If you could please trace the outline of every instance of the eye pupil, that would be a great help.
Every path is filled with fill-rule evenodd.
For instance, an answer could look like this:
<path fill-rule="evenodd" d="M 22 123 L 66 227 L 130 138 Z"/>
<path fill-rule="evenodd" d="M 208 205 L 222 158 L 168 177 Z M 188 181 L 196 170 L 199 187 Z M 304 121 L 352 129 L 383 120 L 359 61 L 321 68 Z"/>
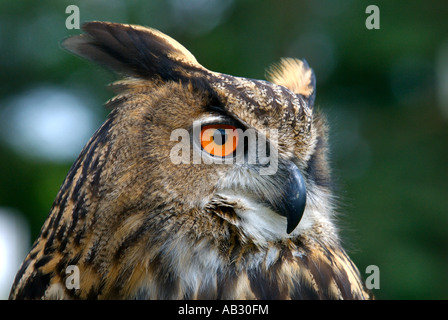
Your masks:
<path fill-rule="evenodd" d="M 214 142 L 218 145 L 222 145 L 226 143 L 228 137 L 225 131 L 225 129 L 219 128 L 215 130 L 213 137 Z"/>
<path fill-rule="evenodd" d="M 206 125 L 201 128 L 200 139 L 201 147 L 208 153 L 214 156 L 221 157 L 225 157 L 233 154 L 237 148 L 238 142 L 238 132 L 236 127 L 231 125 L 223 124 L 215 124 L 211 125 Z"/>

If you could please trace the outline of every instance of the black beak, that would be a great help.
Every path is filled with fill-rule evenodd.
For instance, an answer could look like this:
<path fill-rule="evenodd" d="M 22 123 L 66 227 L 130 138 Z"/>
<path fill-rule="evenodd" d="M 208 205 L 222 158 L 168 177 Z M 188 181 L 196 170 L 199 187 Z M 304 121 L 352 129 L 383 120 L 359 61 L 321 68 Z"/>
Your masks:
<path fill-rule="evenodd" d="M 302 218 L 306 203 L 306 188 L 304 179 L 300 171 L 296 165 L 292 163 L 290 163 L 286 171 L 289 176 L 285 179 L 282 197 L 273 203 L 271 204 L 276 212 L 287 218 L 287 233 L 290 234 L 297 226 Z"/>

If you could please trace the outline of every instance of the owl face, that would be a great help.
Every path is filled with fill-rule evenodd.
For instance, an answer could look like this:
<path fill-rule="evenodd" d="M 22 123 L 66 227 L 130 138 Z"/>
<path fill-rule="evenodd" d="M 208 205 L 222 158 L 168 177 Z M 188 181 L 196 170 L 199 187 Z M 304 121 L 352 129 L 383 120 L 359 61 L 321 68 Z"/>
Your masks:
<path fill-rule="evenodd" d="M 118 95 L 107 103 L 112 109 L 107 133 L 110 137 L 109 157 L 113 168 L 102 182 L 110 201 L 126 208 L 131 207 L 146 208 L 150 213 L 163 206 L 163 213 L 157 210 L 160 229 L 175 228 L 183 212 L 189 212 L 189 222 L 198 233 L 219 234 L 223 220 L 236 229 L 240 237 L 261 245 L 310 233 L 334 236 L 330 219 L 331 203 L 329 188 L 329 173 L 326 156 L 326 127 L 322 116 L 313 111 L 315 85 L 314 74 L 305 61 L 284 59 L 268 71 L 270 82 L 231 76 L 210 71 L 199 64 L 191 53 L 174 40 L 155 30 L 136 26 L 94 22 L 84 25 L 85 34 L 65 40 L 64 46 L 72 52 L 107 66 L 127 78 L 111 85 Z M 191 218 L 191 211 L 198 213 Z"/>

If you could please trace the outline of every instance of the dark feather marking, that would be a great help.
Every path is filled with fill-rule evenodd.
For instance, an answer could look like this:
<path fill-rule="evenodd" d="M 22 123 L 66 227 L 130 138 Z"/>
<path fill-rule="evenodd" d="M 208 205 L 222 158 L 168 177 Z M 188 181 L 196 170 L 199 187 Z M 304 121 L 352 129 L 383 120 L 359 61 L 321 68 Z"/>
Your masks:
<path fill-rule="evenodd" d="M 101 166 L 96 168 L 94 172 L 93 170 L 93 176 L 91 184 L 92 184 L 92 192 L 94 196 L 99 196 L 101 184 L 100 185 L 101 180 L 100 182 L 103 173 L 103 169 L 105 165 L 105 163 L 102 163 Z M 105 159 L 107 159 L 110 152 L 110 148 L 109 147 L 106 151 Z"/>
<path fill-rule="evenodd" d="M 294 283 L 292 292 L 291 293 L 291 299 L 294 300 L 316 300 L 320 299 L 318 292 L 308 283 L 303 280 Z"/>
<path fill-rule="evenodd" d="M 107 140 L 107 135 L 109 131 L 112 121 L 108 119 L 97 131 L 94 135 L 92 142 L 84 156 L 83 169 L 83 176 L 87 176 L 88 172 L 92 170 L 92 161 L 100 155 L 96 152 L 105 144 Z"/>
<path fill-rule="evenodd" d="M 83 185 L 84 187 L 87 176 L 86 162 L 85 164 L 85 162 L 83 163 L 82 172 L 80 176 L 79 176 L 74 188 L 71 196 L 73 201 L 76 201 L 79 197 L 79 192 Z"/>
<path fill-rule="evenodd" d="M 89 300 L 98 300 L 98 297 L 100 293 L 98 289 L 94 286 L 92 286 L 87 295 L 86 299 Z"/>
<path fill-rule="evenodd" d="M 47 218 L 48 223 L 47 224 L 41 231 L 40 236 L 42 239 L 46 239 L 48 236 L 50 229 L 50 228 L 52 224 L 55 216 L 50 214 Z M 54 209 L 55 211 L 55 209 L 54 205 L 51 210 L 51 213 Z M 36 245 L 36 242 L 35 243 Z"/>
<path fill-rule="evenodd" d="M 37 240 L 33 246 L 30 251 L 29 258 L 31 260 L 35 259 L 38 253 L 38 251 L 34 251 L 33 253 L 33 251 L 37 243 Z"/>
<path fill-rule="evenodd" d="M 67 262 L 66 264 L 68 258 L 67 255 L 64 255 L 59 261 L 56 265 L 54 270 L 56 274 L 58 274 L 62 276 L 65 274 L 65 270 L 67 266 Z"/>
<path fill-rule="evenodd" d="M 283 263 L 282 259 L 278 259 L 275 264 L 270 267 L 269 270 L 264 270 L 260 269 L 252 270 L 248 272 L 250 284 L 251 288 L 258 299 L 266 300 L 266 299 L 270 300 L 275 299 L 273 300 L 285 299 L 287 296 L 287 288 L 285 284 L 281 282 L 278 278 L 278 271 Z"/>
<path fill-rule="evenodd" d="M 85 165 L 84 160 L 86 152 L 87 152 L 96 141 L 96 132 L 92 137 L 87 143 L 82 150 L 70 169 L 68 174 L 62 186 L 60 191 L 60 195 L 65 194 L 67 193 L 69 188 L 73 185 L 73 183 L 75 176 L 80 166 Z M 79 187 L 75 186 L 76 191 L 82 186 L 79 183 Z M 60 197 L 58 197 L 55 202 L 57 205 L 60 198 Z M 72 197 L 76 196 L 76 192 L 73 192 Z M 77 186 L 79 182 L 80 181 L 77 181 Z"/>
<path fill-rule="evenodd" d="M 217 298 L 217 283 L 212 280 L 211 280 L 206 283 L 205 284 L 202 280 L 200 287 L 199 287 L 196 299 L 199 300 L 213 300 Z"/>
<path fill-rule="evenodd" d="M 56 239 L 59 241 L 59 245 L 57 247 L 58 252 L 63 252 L 65 249 L 69 241 L 69 238 L 65 233 L 67 229 L 67 228 L 66 224 L 63 224 L 56 235 Z"/>
<path fill-rule="evenodd" d="M 60 208 L 58 205 L 54 204 L 53 204 L 52 208 L 51 208 L 49 216 L 47 218 L 48 223 L 47 223 L 46 227 L 41 230 L 40 237 L 43 237 L 41 238 L 45 239 L 48 237 L 50 230 L 52 230 L 56 216 L 54 212 Z M 61 194 L 59 194 L 58 199 L 60 199 L 61 198 Z"/>
<path fill-rule="evenodd" d="M 211 85 L 209 79 L 206 78 L 201 76 L 195 76 L 190 78 L 186 78 L 183 83 L 187 87 L 190 83 L 193 88 L 201 93 L 206 95 L 208 99 L 208 105 L 218 107 L 224 107 L 224 103 L 225 102 L 221 101 L 221 98 Z"/>
<path fill-rule="evenodd" d="M 67 267 L 68 266 L 73 265 L 77 265 L 82 255 L 82 251 L 78 251 L 71 259 L 69 255 L 65 255 L 60 259 L 55 268 L 55 272 L 62 276 L 63 278 L 65 275 L 65 271 Z"/>
<path fill-rule="evenodd" d="M 114 255 L 113 259 L 119 262 L 124 252 L 124 251 L 133 245 L 138 244 L 139 239 L 145 235 L 146 231 L 150 230 L 154 228 L 158 229 L 158 227 L 155 227 L 152 221 L 157 214 L 162 210 L 164 210 L 164 206 L 161 205 L 151 210 L 151 214 L 147 215 L 141 225 L 134 232 L 130 234 L 125 238 L 123 240 L 120 245 L 117 249 Z M 169 212 L 165 212 L 166 216 L 164 218 L 157 221 L 157 225 L 161 226 L 165 225 L 165 221 L 167 221 L 173 218 L 173 214 L 169 214 Z M 132 208 L 126 208 L 126 212 L 130 215 L 132 211 Z M 154 237 L 154 241 L 158 241 L 158 237 Z"/>
<path fill-rule="evenodd" d="M 68 261 L 67 265 L 77 265 L 83 254 L 82 251 L 79 251 L 75 256 Z"/>
<path fill-rule="evenodd" d="M 90 287 L 90 289 L 87 294 L 85 298 L 87 300 L 93 300 L 106 299 L 108 298 L 100 295 L 102 294 L 106 284 L 106 282 L 104 278 L 103 277 L 100 281 Z M 114 289 L 111 290 L 114 292 L 112 293 L 116 293 L 116 290 Z M 109 292 L 108 290 L 108 294 L 111 294 L 112 292 Z"/>
<path fill-rule="evenodd" d="M 98 239 L 94 241 L 92 245 L 89 249 L 88 253 L 84 261 L 87 265 L 92 265 L 96 257 L 97 252 L 99 247 L 99 241 Z"/>
<path fill-rule="evenodd" d="M 55 250 L 55 248 L 53 245 L 54 240 L 55 236 L 55 229 L 50 235 L 48 238 L 47 242 L 45 244 L 44 251 L 44 255 L 48 255 L 52 254 Z"/>
<path fill-rule="evenodd" d="M 62 217 L 66 204 L 68 198 L 68 194 L 65 194 L 62 198 L 62 200 L 58 211 L 55 217 L 53 214 L 51 221 L 51 229 L 50 227 L 51 232 L 50 236 L 49 236 L 47 241 L 45 244 L 44 254 L 49 254 L 53 252 L 54 252 L 55 248 L 53 247 L 53 243 L 56 237 L 56 233 L 60 224 L 60 220 Z M 51 213 L 54 214 L 54 212 Z"/>
<path fill-rule="evenodd" d="M 346 259 L 350 265 L 352 270 L 356 273 L 359 274 L 359 271 L 354 263 L 349 257 L 345 251 L 342 251 L 342 254 Z"/>
<path fill-rule="evenodd" d="M 172 268 L 166 263 L 170 261 L 166 261 L 164 258 L 163 253 L 160 252 L 155 256 L 151 262 L 152 267 L 155 273 L 154 278 L 158 283 L 158 288 L 161 289 L 156 299 L 171 299 L 176 298 L 179 291 L 180 282 L 180 278 L 169 270 Z M 183 299 L 192 299 L 192 290 L 187 290 Z"/>
<path fill-rule="evenodd" d="M 340 290 L 343 299 L 352 299 L 357 298 L 352 295 L 350 282 L 348 278 L 348 276 L 345 270 L 344 269 L 340 269 L 334 278 L 336 283 Z"/>
<path fill-rule="evenodd" d="M 52 212 L 52 216 L 50 228 L 51 230 L 51 234 L 48 241 L 47 242 L 46 247 L 47 245 L 51 246 L 52 244 L 53 239 L 57 229 L 60 224 L 60 221 L 63 215 L 68 199 L 68 195 L 67 193 L 62 195 L 62 197 L 60 205 L 59 205 L 57 213 L 56 212 Z"/>
<path fill-rule="evenodd" d="M 88 172 L 95 173 L 98 171 L 102 171 L 101 170 L 97 170 L 100 168 L 98 168 L 100 155 L 101 154 L 100 151 L 97 150 L 101 148 L 97 148 L 95 156 L 89 164 L 88 162 Z M 104 146 L 100 146 L 98 147 L 102 147 Z"/>
<path fill-rule="evenodd" d="M 308 177 L 318 185 L 327 188 L 332 188 L 332 182 L 330 176 L 322 167 L 322 161 L 325 161 L 325 159 L 322 159 L 322 153 L 324 152 L 323 148 L 325 148 L 322 136 L 317 138 L 315 152 L 311 156 L 308 162 L 305 170 Z"/>
<path fill-rule="evenodd" d="M 218 272 L 217 277 L 217 295 L 216 299 L 222 300 L 223 299 L 229 299 L 229 293 L 233 293 L 235 287 L 237 283 L 238 277 L 236 273 L 235 268 L 230 268 L 229 271 L 225 272 Z"/>
<path fill-rule="evenodd" d="M 262 85 L 264 90 L 266 90 L 267 93 L 266 94 L 267 97 L 276 97 L 276 95 L 272 87 L 273 86 L 267 85 L 263 82 L 259 81 L 262 83 L 259 85 Z M 282 106 L 279 105 L 276 100 L 278 99 L 273 99 L 271 105 L 269 106 L 273 112 L 282 112 Z M 264 125 L 268 126 L 268 122 Z"/>
<path fill-rule="evenodd" d="M 335 258 L 333 253 L 326 245 L 322 244 L 321 243 L 320 249 L 323 251 L 321 251 L 328 260 L 329 261 L 331 262 L 334 261 Z"/>
<path fill-rule="evenodd" d="M 17 294 L 14 298 L 18 300 L 35 299 L 39 299 L 44 295 L 52 277 L 51 273 L 47 274 L 42 274 L 41 272 L 37 272 L 31 276 L 28 280 L 23 287 L 22 286 Z"/>
<path fill-rule="evenodd" d="M 73 241 L 74 244 L 78 246 L 81 244 L 81 240 L 85 237 L 86 230 L 86 226 L 84 224 L 81 229 L 77 231 Z"/>
<path fill-rule="evenodd" d="M 56 235 L 56 239 L 60 241 L 64 238 L 65 233 L 66 229 L 66 224 L 62 224 L 59 229 L 59 230 Z"/>
<path fill-rule="evenodd" d="M 78 180 L 76 183 L 72 193 L 72 199 L 76 200 L 79 194 L 80 188 L 84 185 L 86 177 L 88 176 L 90 166 L 93 155 L 98 148 L 98 146 L 107 142 L 107 135 L 111 127 L 111 123 L 112 123 L 115 112 L 112 112 L 103 124 L 94 134 L 87 144 L 83 149 L 75 162 L 71 168 L 67 177 L 64 184 L 67 189 L 70 183 L 73 183 L 74 178 L 80 166 L 82 166 L 82 172 Z"/>
<path fill-rule="evenodd" d="M 98 151 L 93 161 L 89 158 L 90 152 L 87 156 L 85 165 L 88 165 L 88 172 L 93 174 L 91 185 L 91 191 L 93 196 L 99 196 L 100 184 L 100 178 L 103 172 L 104 162 L 100 165 L 99 160 L 100 162 L 101 153 L 98 149 L 106 148 L 106 154 L 104 159 L 107 159 L 110 151 L 110 148 L 106 146 L 108 139 L 108 135 L 111 129 L 116 112 L 112 112 L 108 119 L 99 130 L 96 136 L 96 147 L 91 149 Z"/>
<path fill-rule="evenodd" d="M 311 261 L 308 261 L 308 265 L 309 269 L 315 280 L 319 288 L 328 288 L 332 279 L 334 278 L 334 272 L 330 266 L 326 263 L 319 259 L 315 259 Z"/>
<path fill-rule="evenodd" d="M 302 277 L 295 281 L 294 282 L 293 289 L 291 293 L 291 299 L 298 300 L 316 300 L 321 299 L 319 292 L 317 292 L 311 283 L 303 277 Z M 297 263 L 299 264 L 299 268 L 305 272 L 305 270 L 309 270 L 310 259 L 308 254 L 304 254 L 300 259 L 297 259 Z"/>
<path fill-rule="evenodd" d="M 84 198 L 85 198 L 84 194 L 80 194 L 82 195 L 78 195 L 77 199 L 75 201 L 75 206 L 73 209 L 71 223 L 68 233 L 69 236 L 72 235 L 77 225 L 78 221 L 80 217 L 80 214 L 82 211 L 87 212 L 87 210 L 85 207 L 85 203 Z M 85 213 L 82 213 L 84 215 L 85 217 Z"/>
<path fill-rule="evenodd" d="M 77 171 L 77 169 L 80 165 L 82 161 L 82 157 L 78 155 L 78 157 L 73 164 L 70 169 L 63 183 L 59 192 L 59 195 L 65 194 L 68 192 L 68 188 L 71 186 Z M 59 204 L 60 198 L 61 197 L 57 197 L 55 201 L 55 204 Z M 83 151 L 81 151 L 81 156 L 83 153 Z"/>
<path fill-rule="evenodd" d="M 280 295 L 280 292 L 277 284 L 272 282 L 267 276 L 267 275 L 261 272 L 255 272 L 251 271 L 253 272 L 249 272 L 249 276 L 250 284 L 252 290 L 257 298 L 258 299 L 265 300 L 278 299 Z"/>
<path fill-rule="evenodd" d="M 102 171 L 97 166 L 100 154 L 98 152 L 95 157 L 93 156 L 101 144 L 107 141 L 107 135 L 110 129 L 112 121 L 110 117 L 109 117 L 93 136 L 87 145 L 80 154 L 76 163 L 80 165 L 82 162 L 82 172 L 75 185 L 71 197 L 75 204 L 72 214 L 71 226 L 67 234 L 72 234 L 76 227 L 79 219 L 84 219 L 88 212 L 88 208 L 86 208 L 85 199 L 86 195 L 80 191 L 86 184 L 87 178 L 93 170 L 95 176 L 100 175 Z M 99 178 L 95 178 L 91 183 L 90 191 L 97 195 L 99 188 Z M 78 168 L 74 166 L 71 171 L 73 172 L 77 172 Z"/>
<path fill-rule="evenodd" d="M 66 248 L 69 241 L 69 237 L 64 237 L 60 242 L 60 243 L 57 249 L 59 250 L 57 251 L 61 253 L 64 252 Z"/>
<path fill-rule="evenodd" d="M 286 106 L 282 106 L 282 109 L 288 113 L 294 116 L 294 121 L 295 119 L 295 112 L 293 104 L 291 100 L 292 99 L 287 99 L 287 104 Z M 285 97 L 290 96 L 290 98 L 293 94 L 286 88 L 282 86 L 280 86 L 281 94 L 281 96 Z M 302 108 L 299 109 L 302 110 Z"/>
<path fill-rule="evenodd" d="M 89 208 L 84 203 L 85 196 L 83 196 L 79 201 L 79 205 L 77 204 L 76 208 L 75 208 L 78 213 L 78 215 L 80 219 L 84 219 L 86 217 Z"/>
<path fill-rule="evenodd" d="M 116 71 L 138 77 L 153 79 L 161 79 L 165 81 L 179 81 L 185 85 L 192 84 L 194 88 L 202 89 L 208 93 L 213 100 L 218 101 L 217 96 L 204 76 L 209 74 L 204 70 L 169 57 L 176 54 L 183 55 L 164 39 L 154 34 L 135 29 L 133 26 L 108 23 L 91 22 L 83 25 L 83 29 L 87 34 L 66 39 L 63 44 L 69 50 L 79 55 L 107 66 Z M 113 99 L 108 103 L 108 107 L 123 103 L 123 99 Z"/>
<path fill-rule="evenodd" d="M 96 287 L 97 296 L 100 296 L 102 293 L 106 283 L 105 281 L 100 281 L 98 285 L 93 287 Z"/>
<path fill-rule="evenodd" d="M 252 110 L 257 118 L 261 118 L 262 116 L 266 114 L 266 111 L 260 109 L 260 106 L 259 102 L 248 96 L 243 90 L 239 90 L 239 97 L 253 107 L 253 109 Z"/>
<path fill-rule="evenodd" d="M 160 278 L 160 287 L 164 289 L 162 290 L 161 291 L 161 295 L 157 298 L 160 299 L 172 299 L 177 296 L 177 294 L 179 291 L 180 283 L 180 279 L 178 276 L 171 272 L 163 272 L 163 273 Z M 164 270 L 169 270 L 169 266 L 165 266 Z"/>
<path fill-rule="evenodd" d="M 14 289 L 17 284 L 22 277 L 29 266 L 33 258 L 29 257 L 28 259 L 24 260 L 24 261 L 21 266 L 16 275 L 14 280 L 14 284 L 9 297 L 11 300 L 12 294 L 15 290 Z"/>
<path fill-rule="evenodd" d="M 340 286 L 342 294 L 348 297 L 349 298 L 353 298 L 351 290 L 351 286 L 350 283 L 346 270 L 350 268 L 347 265 L 345 269 L 338 270 L 340 271 L 339 276 L 336 280 L 341 282 L 337 284 Z M 345 262 L 349 263 L 350 267 L 354 273 L 358 274 L 358 270 L 351 259 L 349 258 L 345 252 L 346 251 L 342 251 L 342 255 L 346 258 Z"/>
<path fill-rule="evenodd" d="M 293 105 L 291 99 L 287 99 L 287 105 L 285 106 L 281 106 L 280 111 L 281 109 L 288 118 L 288 120 L 292 121 L 291 124 L 292 127 L 295 128 L 297 124 L 297 121 L 302 113 L 303 113 L 303 106 L 300 107 L 299 112 L 298 114 L 295 114 L 294 106 Z M 291 96 L 292 93 L 287 89 L 283 87 L 280 87 L 282 96 Z"/>
<path fill-rule="evenodd" d="M 49 229 L 48 225 L 47 227 L 42 229 L 39 235 L 40 238 L 45 239 L 48 237 Z"/>
<path fill-rule="evenodd" d="M 155 214 L 161 209 L 155 208 L 152 214 L 146 217 L 140 226 L 134 232 L 130 234 L 125 238 L 124 238 L 114 255 L 114 260 L 119 262 L 123 255 L 125 251 L 133 245 L 137 245 L 139 240 L 145 235 L 146 231 L 150 230 L 155 227 L 150 222 Z M 163 220 L 158 222 L 161 226 L 165 220 L 172 218 L 171 214 L 170 216 Z M 153 238 L 156 240 L 157 242 L 157 238 Z"/>
<path fill-rule="evenodd" d="M 280 112 L 294 115 L 293 109 L 293 105 L 290 99 L 287 99 L 287 106 L 278 104 L 277 99 L 281 101 L 284 100 L 282 97 L 291 96 L 291 94 L 286 88 L 280 87 L 281 93 L 279 97 L 278 93 L 273 90 L 272 84 L 266 81 L 258 80 L 252 80 L 257 86 L 261 90 L 265 90 L 266 92 L 263 97 L 273 97 L 271 105 L 269 105 L 270 113 L 275 112 Z M 263 115 L 267 112 L 264 108 L 260 108 L 260 112 L 259 116 Z M 256 111 L 258 110 L 253 110 Z"/>
<path fill-rule="evenodd" d="M 101 64 L 105 65 L 118 72 L 139 77 L 148 78 L 160 78 L 167 81 L 185 80 L 185 74 L 191 73 L 201 70 L 195 67 L 170 58 L 169 55 L 178 52 L 166 40 L 154 34 L 136 29 L 130 25 L 125 25 L 110 23 L 90 22 L 84 24 L 82 28 L 87 34 L 67 39 L 63 42 L 64 47 L 77 54 Z"/>
<path fill-rule="evenodd" d="M 123 240 L 118 248 L 115 253 L 113 259 L 118 262 L 120 261 L 124 251 L 134 244 L 136 244 L 139 239 L 144 235 L 147 230 L 151 229 L 151 228 L 148 224 L 143 223 L 138 229 L 131 234 L 129 235 Z"/>
<path fill-rule="evenodd" d="M 106 102 L 105 107 L 106 109 L 113 110 L 124 104 L 129 98 L 126 96 L 117 96 L 113 98 Z M 114 85 L 114 90 L 116 90 L 118 94 L 119 93 L 122 91 L 120 90 L 126 90 L 128 87 L 126 85 L 122 85 L 118 86 L 119 85 Z"/>

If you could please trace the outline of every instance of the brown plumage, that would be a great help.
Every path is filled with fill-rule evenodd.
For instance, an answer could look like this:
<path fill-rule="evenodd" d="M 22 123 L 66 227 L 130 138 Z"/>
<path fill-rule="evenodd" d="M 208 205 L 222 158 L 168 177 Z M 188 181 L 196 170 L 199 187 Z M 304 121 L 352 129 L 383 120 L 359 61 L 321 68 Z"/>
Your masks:
<path fill-rule="evenodd" d="M 313 109 L 315 89 L 314 74 L 305 61 L 285 59 L 271 69 L 269 75 L 272 82 L 235 77 L 210 71 L 201 66 L 191 53 L 174 40 L 156 30 L 135 26 L 92 21 L 84 25 L 85 34 L 67 39 L 63 45 L 72 52 L 104 65 L 123 75 L 124 79 L 112 85 L 118 95 L 107 103 L 112 112 L 86 145 L 68 173 L 39 236 L 18 272 L 10 295 L 10 299 L 369 299 L 358 271 L 342 247 L 334 221 L 330 173 L 327 158 L 327 130 L 324 117 Z M 235 153 L 221 157 L 207 152 L 195 132 L 195 123 L 200 123 L 200 128 L 210 127 L 227 138 L 218 128 L 229 126 L 248 133 L 250 128 L 270 150 L 268 163 L 261 161 L 260 145 L 254 148 L 240 136 L 237 148 L 247 157 L 238 162 Z M 79 268 L 79 288 L 71 288 L 66 285 L 69 265 Z M 179 161 L 173 161 L 173 150 L 191 151 Z M 194 136 L 183 141 L 172 133 L 180 129 Z M 255 154 L 255 162 L 248 161 L 248 154 Z M 274 171 L 262 172 L 275 163 Z M 194 161 L 196 154 L 202 161 Z"/>

